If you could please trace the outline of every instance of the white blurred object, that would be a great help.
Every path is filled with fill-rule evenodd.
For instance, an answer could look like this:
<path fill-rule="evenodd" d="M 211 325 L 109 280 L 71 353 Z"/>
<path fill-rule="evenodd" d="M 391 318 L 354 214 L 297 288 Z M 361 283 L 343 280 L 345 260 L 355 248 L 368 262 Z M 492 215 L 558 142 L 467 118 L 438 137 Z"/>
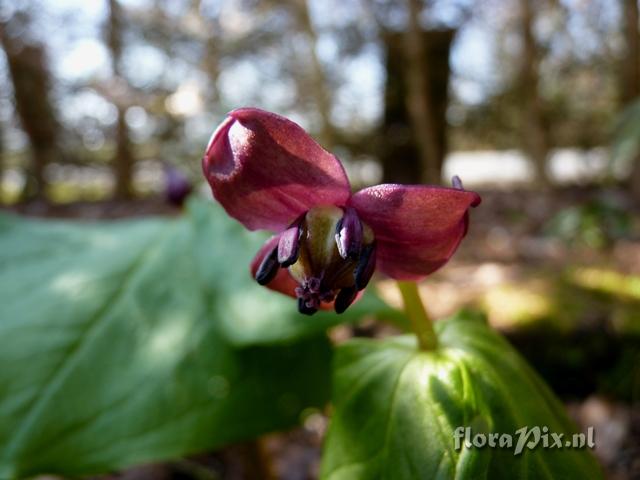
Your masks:
<path fill-rule="evenodd" d="M 493 186 L 497 185 L 510 186 L 514 184 L 524 184 L 534 180 L 534 171 L 532 163 L 528 161 L 523 152 L 516 150 L 506 150 L 504 151 L 471 151 L 453 152 L 447 155 L 443 169 L 443 182 L 447 183 L 453 175 L 459 175 L 466 186 L 488 185 Z M 610 169 L 607 149 L 601 147 L 588 150 L 582 150 L 574 148 L 557 149 L 552 152 L 548 165 L 548 170 L 552 179 L 558 184 L 569 183 L 578 183 L 600 178 L 607 175 Z M 614 169 L 613 174 L 617 177 L 623 177 L 627 173 Z"/>

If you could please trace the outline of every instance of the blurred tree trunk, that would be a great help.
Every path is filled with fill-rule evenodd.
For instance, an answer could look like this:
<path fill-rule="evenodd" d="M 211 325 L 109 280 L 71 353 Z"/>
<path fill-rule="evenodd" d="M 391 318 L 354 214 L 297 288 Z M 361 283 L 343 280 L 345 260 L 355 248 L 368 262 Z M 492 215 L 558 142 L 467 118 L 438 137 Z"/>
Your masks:
<path fill-rule="evenodd" d="M 6 161 L 5 134 L 5 127 L 4 122 L 0 121 L 0 205 L 4 204 L 3 200 L 4 182 L 4 176 L 6 165 Z"/>
<path fill-rule="evenodd" d="M 202 0 L 192 0 L 191 9 L 193 16 L 198 22 L 198 31 L 201 32 L 205 39 L 205 44 L 204 55 L 201 61 L 201 69 L 205 72 L 208 77 L 209 82 L 206 92 L 206 99 L 209 105 L 214 105 L 220 101 L 220 94 L 216 83 L 220 73 L 221 44 L 222 42 L 219 32 L 221 28 L 217 19 L 205 17 L 200 13 L 202 9 Z"/>
<path fill-rule="evenodd" d="M 417 145 L 422 167 L 422 173 L 421 182 L 429 184 L 439 184 L 441 180 L 439 164 L 439 151 L 435 136 L 435 126 L 434 111 L 430 94 L 430 81 L 428 69 L 433 67 L 429 64 L 426 55 L 428 38 L 423 33 L 419 20 L 423 5 L 421 0 L 407 0 L 408 4 L 409 20 L 405 34 L 404 43 L 406 63 L 406 73 L 407 93 L 405 99 L 415 141 Z"/>
<path fill-rule="evenodd" d="M 640 20 L 638 0 L 622 0 L 624 4 L 625 32 L 626 53 L 623 59 L 622 70 L 622 106 L 623 108 L 635 101 L 640 100 L 640 33 L 639 24 Z M 632 194 L 640 201 L 640 156 L 638 156 L 633 165 L 630 178 Z"/>
<path fill-rule="evenodd" d="M 45 171 L 48 164 L 60 156 L 59 142 L 59 124 L 50 97 L 52 82 L 44 46 L 35 42 L 27 43 L 14 36 L 8 34 L 5 23 L 0 23 L 0 41 L 6 54 L 9 72 L 13 86 L 15 105 L 22 127 L 27 135 L 31 149 L 31 163 L 27 169 L 25 187 L 23 193 L 23 200 L 46 200 L 47 179 Z"/>
<path fill-rule="evenodd" d="M 116 181 L 114 193 L 114 198 L 121 200 L 131 199 L 133 196 L 133 187 L 132 183 L 134 158 L 128 128 L 125 117 L 126 109 L 123 105 L 117 105 L 116 144 L 116 151 L 114 159 L 114 172 Z"/>
<path fill-rule="evenodd" d="M 208 100 L 210 105 L 214 105 L 220 101 L 220 96 L 217 84 L 217 80 L 220 73 L 219 60 L 220 55 L 219 48 L 220 39 L 211 33 L 206 42 L 205 56 L 202 67 L 208 77 L 209 81 L 207 92 Z M 208 23 L 211 31 L 215 28 L 212 24 Z"/>
<path fill-rule="evenodd" d="M 318 138 L 321 145 L 329 151 L 333 150 L 335 143 L 335 130 L 331 118 L 331 96 L 329 90 L 327 78 L 321 62 L 317 54 L 317 48 L 318 40 L 317 35 L 312 23 L 309 9 L 308 0 L 293 0 L 292 5 L 294 8 L 298 25 L 301 31 L 308 39 L 308 52 L 311 70 L 309 77 L 309 90 L 320 117 L 321 123 Z"/>
<path fill-rule="evenodd" d="M 122 90 L 115 95 L 115 102 L 117 110 L 116 135 L 116 152 L 112 162 L 115 182 L 114 198 L 121 200 L 130 199 L 133 195 L 133 168 L 135 160 L 132 149 L 129 132 L 125 116 L 128 105 L 125 99 L 126 82 L 122 74 L 121 66 L 123 50 L 123 37 L 124 19 L 121 5 L 115 0 L 108 0 L 108 16 L 106 28 L 106 41 L 111 57 L 112 72 L 114 77 L 114 85 L 117 90 Z"/>
<path fill-rule="evenodd" d="M 551 187 L 551 179 L 547 171 L 547 164 L 551 146 L 549 129 L 544 117 L 544 109 L 543 100 L 540 95 L 539 86 L 539 73 L 540 53 L 533 32 L 533 27 L 535 19 L 534 6 L 534 0 L 520 0 L 521 12 L 521 34 L 523 41 L 523 54 L 519 89 L 520 95 L 524 103 L 524 116 L 522 124 L 523 130 L 523 142 L 528 156 L 533 163 L 538 185 L 545 189 Z"/>
<path fill-rule="evenodd" d="M 640 38 L 639 21 L 640 23 L 638 0 L 622 0 L 624 4 L 625 33 L 626 53 L 622 66 L 623 70 L 622 91 L 622 101 L 625 106 L 640 97 Z"/>
<path fill-rule="evenodd" d="M 449 60 L 450 47 L 455 33 L 453 30 L 420 31 L 422 39 L 422 62 L 430 66 L 422 71 L 428 76 L 428 89 L 417 94 L 423 100 L 415 100 L 415 94 L 410 99 L 408 75 L 409 73 L 406 48 L 407 39 L 405 33 L 389 33 L 385 34 L 387 79 L 385 89 L 385 105 L 384 120 L 376 149 L 380 156 L 383 169 L 383 181 L 391 183 L 417 183 L 423 181 L 430 183 L 440 183 L 442 167 L 447 150 L 446 139 L 446 110 L 448 103 L 448 86 L 450 73 Z M 433 123 L 429 131 L 429 141 L 433 143 L 429 149 L 436 149 L 433 165 L 435 171 L 427 175 L 425 167 L 425 159 L 419 146 L 417 132 L 412 121 L 409 109 L 412 101 L 423 101 L 428 98 L 429 117 Z M 421 110 L 427 108 L 422 104 Z"/>

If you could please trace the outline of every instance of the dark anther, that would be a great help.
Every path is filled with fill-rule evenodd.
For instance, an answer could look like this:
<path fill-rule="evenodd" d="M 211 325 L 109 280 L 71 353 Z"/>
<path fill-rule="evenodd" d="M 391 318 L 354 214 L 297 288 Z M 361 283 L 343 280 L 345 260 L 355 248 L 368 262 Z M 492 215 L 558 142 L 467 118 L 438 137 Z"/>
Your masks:
<path fill-rule="evenodd" d="M 459 176 L 455 175 L 454 174 L 451 181 L 453 188 L 460 190 L 464 190 L 464 188 L 461 180 Z"/>
<path fill-rule="evenodd" d="M 354 208 L 347 207 L 341 220 L 337 223 L 335 237 L 336 243 L 340 256 L 344 259 L 351 258 L 356 259 L 360 253 L 362 247 L 363 233 L 363 227 Z"/>
<path fill-rule="evenodd" d="M 278 259 L 278 247 L 276 246 L 269 254 L 265 256 L 256 272 L 255 277 L 256 281 L 261 285 L 265 285 L 269 283 L 276 275 L 280 266 Z"/>
<path fill-rule="evenodd" d="M 317 312 L 317 308 L 313 307 L 313 304 L 303 297 L 299 297 L 301 298 L 298 298 L 298 311 L 302 314 L 308 315 L 312 315 Z"/>
<path fill-rule="evenodd" d="M 282 233 L 280 237 L 277 249 L 277 259 L 281 266 L 286 268 L 294 264 L 298 259 L 300 243 L 300 229 L 297 225 L 289 228 Z"/>
<path fill-rule="evenodd" d="M 357 289 L 354 287 L 348 287 L 340 290 L 336 297 L 334 305 L 335 312 L 339 314 L 343 313 L 353 302 L 357 295 Z"/>
<path fill-rule="evenodd" d="M 355 288 L 359 291 L 365 288 L 369 282 L 374 272 L 376 263 L 376 247 L 375 242 L 364 247 L 363 248 L 354 273 L 355 283 Z"/>

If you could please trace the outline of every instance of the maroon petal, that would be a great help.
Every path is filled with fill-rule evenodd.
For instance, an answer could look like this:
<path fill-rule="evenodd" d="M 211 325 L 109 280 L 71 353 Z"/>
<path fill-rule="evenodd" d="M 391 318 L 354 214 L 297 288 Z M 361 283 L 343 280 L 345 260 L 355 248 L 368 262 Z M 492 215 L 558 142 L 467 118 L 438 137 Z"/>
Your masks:
<path fill-rule="evenodd" d="M 301 214 L 316 205 L 344 205 L 350 194 L 349 182 L 342 166 L 338 159 L 318 145 L 300 126 L 281 116 L 254 108 L 233 110 L 213 134 L 203 159 L 203 171 L 212 189 L 213 194 L 229 214 L 251 230 L 259 229 L 282 230 Z"/>
<path fill-rule="evenodd" d="M 402 280 L 420 280 L 445 264 L 455 251 L 466 232 L 468 220 L 468 208 L 480 204 L 480 197 L 476 193 L 464 190 L 429 186 L 407 186 L 391 184 L 384 184 L 358 191 L 349 202 L 356 209 L 361 219 L 373 229 L 377 244 L 377 269 L 395 279 Z"/>

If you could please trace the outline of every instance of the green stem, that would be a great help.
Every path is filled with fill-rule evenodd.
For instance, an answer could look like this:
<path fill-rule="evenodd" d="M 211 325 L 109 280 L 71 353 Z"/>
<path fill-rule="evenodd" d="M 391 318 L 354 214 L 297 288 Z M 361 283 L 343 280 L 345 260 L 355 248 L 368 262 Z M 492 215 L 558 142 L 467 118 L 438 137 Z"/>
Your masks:
<path fill-rule="evenodd" d="M 415 282 L 398 281 L 397 284 L 403 299 L 405 311 L 411 321 L 413 329 L 418 339 L 420 349 L 425 351 L 434 350 L 437 346 L 437 339 L 432 322 L 427 313 L 420 297 L 417 285 Z"/>

